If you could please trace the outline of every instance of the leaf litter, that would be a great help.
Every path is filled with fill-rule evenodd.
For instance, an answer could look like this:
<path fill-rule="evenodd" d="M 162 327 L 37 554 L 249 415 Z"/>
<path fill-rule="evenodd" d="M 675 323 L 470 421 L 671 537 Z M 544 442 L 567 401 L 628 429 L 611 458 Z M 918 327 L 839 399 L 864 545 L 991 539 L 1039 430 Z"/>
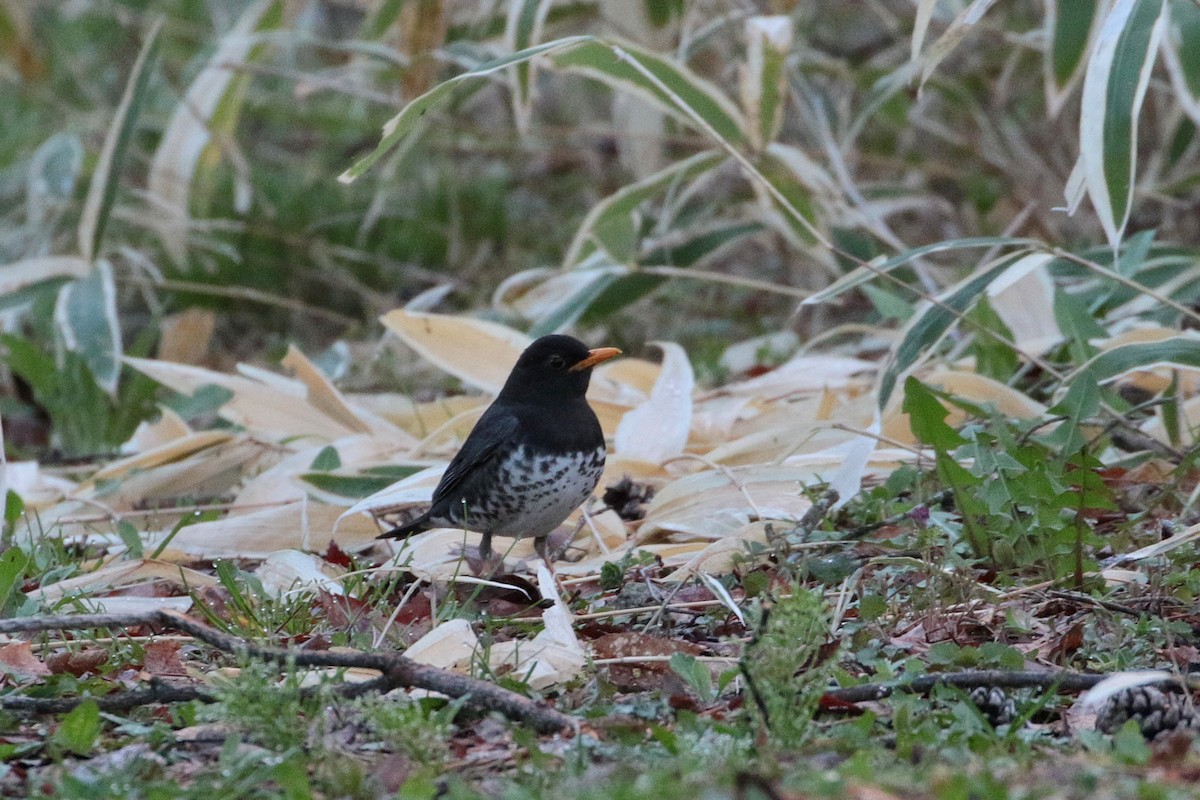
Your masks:
<path fill-rule="evenodd" d="M 314 607 L 352 627 L 362 622 L 379 643 L 403 642 L 414 661 L 446 669 L 513 677 L 534 691 L 563 689 L 597 668 L 621 692 L 668 686 L 673 697 L 690 691 L 666 662 L 677 654 L 736 663 L 711 634 L 746 635 L 747 576 L 779 580 L 767 566 L 780 532 L 796 529 L 817 491 L 843 469 L 853 448 L 861 453 L 850 486 L 878 487 L 903 468 L 932 463 L 896 399 L 876 410 L 877 363 L 855 357 L 799 354 L 775 368 L 711 389 L 697 388 L 687 355 L 676 343 L 661 343 L 662 363 L 629 357 L 599 367 L 589 394 L 611 446 L 601 489 L 625 482 L 647 489 L 637 515 L 620 516 L 596 501 L 573 514 L 558 534 L 571 545 L 552 578 L 523 539 L 502 550 L 513 576 L 533 572 L 537 589 L 472 578 L 459 555 L 479 535 L 456 530 L 431 530 L 401 542 L 380 542 L 375 536 L 428 502 L 443 468 L 487 402 L 467 394 L 429 402 L 403 396 L 348 397 L 294 348 L 283 361 L 291 377 L 246 366 L 236 376 L 169 361 L 126 359 L 130 366 L 185 396 L 215 385 L 229 393 L 217 412 L 227 427 L 199 432 L 169 409 L 126 443 L 126 456 L 74 482 L 26 463 L 9 473 L 27 502 L 15 535 L 34 543 L 47 535 L 99 547 L 103 555 L 84 574 L 23 589 L 26 597 L 46 605 L 80 604 L 90 609 L 129 612 L 165 607 L 234 621 L 246 615 L 212 566 L 232 561 L 273 597 L 313 599 Z M 963 648 L 994 640 L 998 628 L 1023 631 L 1012 644 L 1033 665 L 1063 664 L 1084 642 L 1084 599 L 1060 599 L 1057 612 L 1041 593 L 1023 594 L 1018 587 L 982 603 L 896 612 L 897 624 L 887 641 L 897 652 L 928 657 L 941 643 Z M 423 359 L 471 387 L 493 393 L 528 337 L 492 322 L 398 309 L 384 323 Z M 1050 419 L 1046 405 L 959 362 L 921 367 L 921 379 L 942 391 L 1019 419 Z M 1114 585 L 1145 583 L 1142 563 L 1193 541 L 1200 526 L 1190 526 L 1156 544 L 1114 555 L 1100 578 Z M 49 667 L 21 641 L 0 648 L 5 671 L 22 680 L 89 668 L 86 660 Z M 401 467 L 409 474 L 368 496 L 342 494 L 313 484 L 313 474 L 382 475 Z M 190 663 L 175 643 L 147 644 L 145 671 L 182 677 Z M 861 542 L 850 546 L 850 561 L 876 573 L 911 556 Z M 491 608 L 513 622 L 491 629 L 438 610 L 461 604 Z M 358 595 L 390 583 L 392 607 L 363 607 Z M 914 578 L 954 582 L 957 573 L 912 561 Z M 849 592 L 851 576 L 830 565 L 826 582 L 836 598 Z M 626 575 L 619 593 L 603 589 L 614 564 Z M 962 407 L 949 405 L 947 423 L 956 427 L 969 419 Z M 1142 423 L 1149 436 L 1162 435 L 1160 414 Z M 139 547 L 115 532 L 120 523 L 134 526 Z M 1156 367 L 1131 374 L 1143 383 L 1167 368 Z M 708 620 L 692 642 L 688 626 L 702 617 Z M 844 620 L 861 626 L 860 609 L 850 607 Z M 666 615 L 666 634 L 649 632 Z M 1196 388 L 1186 376 L 1178 385 L 1190 392 Z M 369 680 L 371 672 L 359 670 L 351 679 Z M 1166 339 L 1143 332 L 1138 341 Z"/>

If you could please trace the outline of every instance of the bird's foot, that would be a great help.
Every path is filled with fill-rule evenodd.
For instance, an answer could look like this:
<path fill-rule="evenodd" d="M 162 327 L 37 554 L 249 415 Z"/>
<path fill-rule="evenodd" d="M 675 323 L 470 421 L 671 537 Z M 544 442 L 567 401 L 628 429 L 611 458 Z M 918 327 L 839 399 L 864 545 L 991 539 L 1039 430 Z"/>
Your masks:
<path fill-rule="evenodd" d="M 491 578 L 504 572 L 504 559 L 502 555 L 492 551 L 486 553 L 478 546 L 464 546 L 459 554 L 466 562 L 469 569 L 476 577 Z"/>

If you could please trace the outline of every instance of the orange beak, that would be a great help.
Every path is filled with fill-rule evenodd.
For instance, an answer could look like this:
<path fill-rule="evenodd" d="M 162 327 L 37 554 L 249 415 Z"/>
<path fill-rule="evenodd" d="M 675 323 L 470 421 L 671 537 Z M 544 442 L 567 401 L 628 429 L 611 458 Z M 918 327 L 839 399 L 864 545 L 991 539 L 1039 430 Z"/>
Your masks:
<path fill-rule="evenodd" d="M 589 350 L 589 356 L 570 367 L 569 371 L 574 372 L 583 370 L 594 366 L 621 354 L 621 352 L 618 348 L 608 347 L 603 347 Z"/>

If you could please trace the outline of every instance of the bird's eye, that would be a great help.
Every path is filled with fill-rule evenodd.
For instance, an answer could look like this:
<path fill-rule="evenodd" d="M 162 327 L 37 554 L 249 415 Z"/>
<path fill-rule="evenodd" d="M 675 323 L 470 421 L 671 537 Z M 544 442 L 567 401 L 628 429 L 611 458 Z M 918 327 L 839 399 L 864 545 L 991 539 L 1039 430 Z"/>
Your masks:
<path fill-rule="evenodd" d="M 548 359 L 547 364 L 552 368 L 557 369 L 561 369 L 566 366 L 566 362 L 564 358 L 557 354 L 553 354 Z"/>

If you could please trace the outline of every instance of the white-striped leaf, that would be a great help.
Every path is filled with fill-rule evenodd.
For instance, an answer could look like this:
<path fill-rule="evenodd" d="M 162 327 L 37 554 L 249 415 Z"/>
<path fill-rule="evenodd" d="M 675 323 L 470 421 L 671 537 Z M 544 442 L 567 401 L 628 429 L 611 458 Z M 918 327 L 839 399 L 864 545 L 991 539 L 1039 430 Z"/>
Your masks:
<path fill-rule="evenodd" d="M 1085 73 L 1080 128 L 1080 150 L 1088 196 L 1096 210 L 1111 247 L 1118 248 L 1131 211 L 1136 171 L 1137 117 L 1144 98 L 1155 56 L 1164 28 L 1166 3 L 1162 0 L 1118 0 L 1104 21 Z"/>
<path fill-rule="evenodd" d="M 157 231 L 169 255 L 179 263 L 186 258 L 189 207 L 195 173 L 202 156 L 211 143 L 213 136 L 232 132 L 250 75 L 237 67 L 252 60 L 261 50 L 257 33 L 277 27 L 282 20 L 282 0 L 258 0 L 245 10 L 236 24 L 222 39 L 217 49 L 197 76 L 176 108 L 152 160 L 147 186 L 158 207 Z"/>
<path fill-rule="evenodd" d="M 527 61 L 540 55 L 576 47 L 582 44 L 596 41 L 590 36 L 575 36 L 556 40 L 531 47 L 487 62 L 443 82 L 411 101 L 384 125 L 382 139 L 373 151 L 362 158 L 339 176 L 339 181 L 347 184 L 353 182 L 380 159 L 419 128 L 425 115 L 434 108 L 450 99 L 458 91 L 481 80 L 509 66 Z"/>
<path fill-rule="evenodd" d="M 787 84 L 784 68 L 786 59 L 792 45 L 794 32 L 791 18 L 786 16 L 756 16 L 746 21 L 747 59 L 741 85 L 742 106 L 748 118 L 747 128 L 754 146 L 760 150 L 773 141 L 781 123 Z"/>
<path fill-rule="evenodd" d="M 518 52 L 536 44 L 541 36 L 545 18 L 552 0 L 510 0 L 505 31 L 505 43 L 511 51 Z M 518 131 L 524 134 L 528 129 L 534 95 L 535 63 L 532 59 L 513 64 L 508 68 L 514 117 Z"/>
<path fill-rule="evenodd" d="M 158 35 L 164 19 L 160 17 L 151 27 L 135 62 L 94 170 L 78 228 L 79 249 L 84 258 L 91 261 L 97 256 L 104 234 L 132 133 L 146 93 L 146 89 L 158 46 Z"/>
<path fill-rule="evenodd" d="M 1200 125 L 1200 7 L 1190 0 L 1174 0 L 1171 5 L 1171 17 L 1167 42 L 1164 51 L 1164 58 L 1176 94 L 1182 107 L 1196 125 Z"/>
<path fill-rule="evenodd" d="M 596 40 L 592 40 L 572 49 L 554 54 L 553 61 L 558 67 L 582 73 L 623 91 L 629 91 L 650 100 L 690 127 L 697 127 L 693 114 L 700 119 L 729 146 L 744 146 L 747 142 L 744 120 L 736 107 L 716 86 L 697 76 L 677 61 L 626 43 L 617 44 Z"/>
<path fill-rule="evenodd" d="M 932 354 L 937 344 L 992 282 L 1007 270 L 1017 265 L 1024 258 L 1042 258 L 1044 254 L 1028 254 L 1021 256 L 1008 255 L 984 265 L 971 276 L 939 295 L 936 303 L 925 302 L 906 326 L 890 355 L 886 369 L 881 375 L 877 408 L 885 409 L 899 379 L 918 363 Z"/>
<path fill-rule="evenodd" d="M 627 185 L 600 201 L 591 208 L 577 231 L 564 259 L 564 268 L 574 267 L 599 250 L 604 250 L 617 263 L 628 263 L 634 260 L 636 252 L 636 241 L 630 246 L 629 233 L 633 225 L 632 216 L 641 204 L 676 184 L 689 181 L 723 163 L 727 157 L 720 151 L 705 151 L 673 164 L 662 170 L 639 181 Z"/>
<path fill-rule="evenodd" d="M 1049 117 L 1057 116 L 1068 96 L 1082 75 L 1087 53 L 1108 8 L 1108 0 L 1045 0 L 1044 26 L 1046 46 L 1043 61 L 1044 86 Z"/>
<path fill-rule="evenodd" d="M 93 269 L 86 277 L 63 286 L 58 295 L 54 315 L 56 331 L 64 347 L 82 356 L 96 379 L 97 385 L 115 397 L 122 360 L 122 348 L 112 272 L 109 263 L 102 259 L 96 261 Z"/>

